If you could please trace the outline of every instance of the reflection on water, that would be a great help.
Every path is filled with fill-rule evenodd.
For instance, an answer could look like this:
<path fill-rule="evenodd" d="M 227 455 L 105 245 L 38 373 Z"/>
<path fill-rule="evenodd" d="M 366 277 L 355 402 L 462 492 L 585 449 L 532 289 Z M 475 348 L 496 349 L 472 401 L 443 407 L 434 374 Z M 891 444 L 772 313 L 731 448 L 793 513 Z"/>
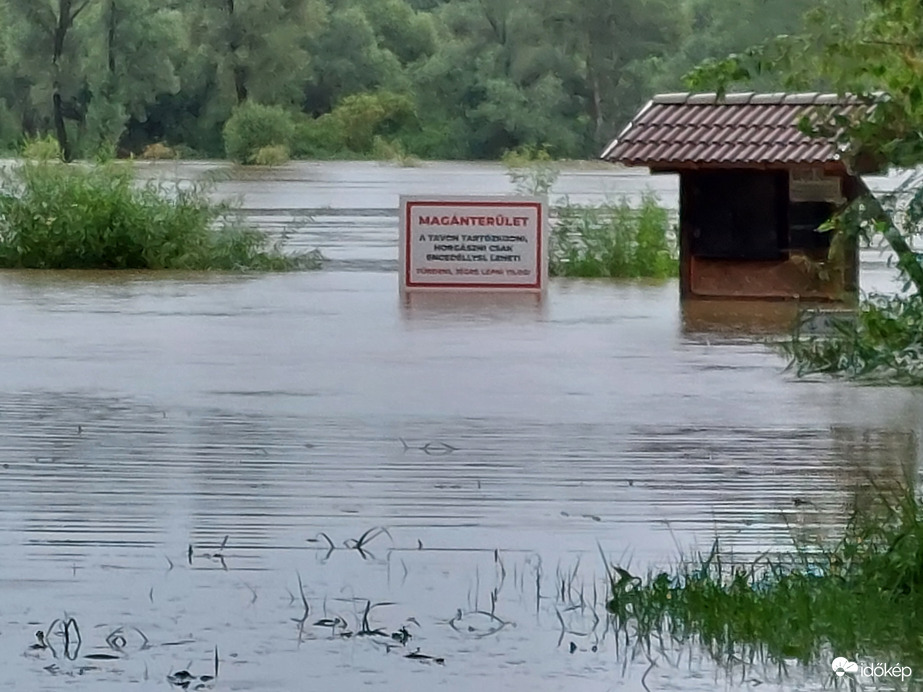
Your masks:
<path fill-rule="evenodd" d="M 916 467 L 921 398 L 917 392 L 797 380 L 781 372 L 785 363 L 753 333 L 753 312 L 742 310 L 730 338 L 716 338 L 714 315 L 680 310 L 676 285 L 553 280 L 544 301 L 489 297 L 418 296 L 402 302 L 390 264 L 396 229 L 382 216 L 374 233 L 342 214 L 343 229 L 318 232 L 343 262 L 323 272 L 278 276 L 221 276 L 0 273 L 0 589 L 0 690 L 167 688 L 178 670 L 207 675 L 219 650 L 219 689 L 292 690 L 318 687 L 480 690 L 741 689 L 819 689 L 829 683 L 827 671 L 797 669 L 788 677 L 760 668 L 729 677 L 693 650 L 669 661 L 630 656 L 608 627 L 600 550 L 637 570 L 667 566 L 681 548 L 709 545 L 716 534 L 740 557 L 789 548 L 792 538 L 834 536 L 849 509 L 864 501 L 868 477 L 885 486 Z M 274 179 L 228 183 L 266 208 L 386 208 L 425 179 L 432 187 L 460 193 L 478 185 L 496 188 L 499 173 L 474 166 L 389 170 L 387 180 L 368 180 L 369 167 L 334 164 L 271 173 Z M 44 649 L 29 650 L 36 630 L 59 632 L 66 614 L 79 622 L 83 642 L 75 661 Z M 629 192 L 663 180 L 617 173 L 607 182 Z M 601 184 L 603 173 L 577 171 L 566 185 Z"/>

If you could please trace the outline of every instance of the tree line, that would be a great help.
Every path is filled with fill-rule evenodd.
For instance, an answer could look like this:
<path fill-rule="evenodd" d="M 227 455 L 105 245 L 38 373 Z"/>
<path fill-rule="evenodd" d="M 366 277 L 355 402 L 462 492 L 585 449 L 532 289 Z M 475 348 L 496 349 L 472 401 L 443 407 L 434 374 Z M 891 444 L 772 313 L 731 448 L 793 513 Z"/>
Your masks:
<path fill-rule="evenodd" d="M 821 4 L 841 16 L 861 13 L 861 0 L 475 0 L 31 0 L 0 0 L 0 149 L 16 151 L 25 139 L 53 135 L 66 158 L 137 153 L 158 142 L 186 155 L 224 156 L 223 127 L 237 107 L 252 103 L 285 108 L 293 120 L 292 154 L 305 157 L 355 157 L 398 152 L 425 158 L 468 159 L 499 158 L 506 150 L 544 146 L 553 156 L 585 158 L 595 154 L 655 91 L 683 90 L 682 76 L 705 59 L 722 57 L 776 35 L 801 31 L 805 13 Z M 759 86 L 771 89 L 779 84 L 770 74 Z"/>

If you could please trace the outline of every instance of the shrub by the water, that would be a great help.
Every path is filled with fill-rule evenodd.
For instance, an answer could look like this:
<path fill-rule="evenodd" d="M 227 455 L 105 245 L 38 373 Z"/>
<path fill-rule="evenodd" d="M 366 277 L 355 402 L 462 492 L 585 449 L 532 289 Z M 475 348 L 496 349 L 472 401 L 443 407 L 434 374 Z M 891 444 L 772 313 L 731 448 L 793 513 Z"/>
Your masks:
<path fill-rule="evenodd" d="M 867 508 L 854 512 L 841 539 L 832 546 L 797 545 L 793 555 L 762 556 L 747 564 L 730 560 L 716 541 L 708 554 L 683 561 L 671 571 L 639 577 L 620 567 L 610 568 L 611 597 L 608 606 L 618 629 L 643 647 L 693 643 L 704 647 L 718 661 L 731 666 L 756 659 L 777 664 L 796 659 L 805 664 L 838 656 L 861 656 L 912 665 L 916 671 L 923 662 L 918 616 L 923 612 L 923 508 L 912 490 L 904 490 L 887 498 L 884 493 Z"/>
<path fill-rule="evenodd" d="M 283 145 L 273 145 L 260 148 L 253 157 L 253 164 L 260 166 L 276 166 L 281 165 L 289 161 L 289 149 Z"/>
<path fill-rule="evenodd" d="M 676 276 L 678 272 L 677 253 L 668 212 L 652 194 L 644 194 L 640 207 L 634 208 L 624 199 L 620 202 L 592 206 L 567 204 L 554 210 L 556 216 L 550 242 L 549 270 L 552 275 L 578 277 L 643 278 L 663 278 Z"/>
<path fill-rule="evenodd" d="M 625 198 L 619 202 L 594 205 L 578 205 L 565 200 L 563 205 L 554 205 L 551 210 L 552 220 L 549 255 L 549 273 L 553 276 L 600 278 L 666 278 L 678 275 L 678 250 L 668 210 L 660 204 L 655 194 L 647 193 L 642 196 L 640 208 L 633 208 Z M 560 175 L 560 166 L 551 156 L 547 148 L 526 146 L 506 153 L 503 159 L 510 181 L 514 184 L 517 194 L 547 196 Z"/>
<path fill-rule="evenodd" d="M 248 101 L 234 109 L 233 113 L 225 125 L 223 132 L 226 152 L 229 158 L 236 162 L 244 164 L 254 164 L 259 151 L 267 147 L 284 147 L 286 151 L 290 150 L 295 132 L 295 122 L 293 116 L 281 106 L 268 106 Z"/>
<path fill-rule="evenodd" d="M 64 164 L 52 161 L 25 161 L 0 174 L 0 268 L 89 269 L 285 270 L 317 267 L 321 257 L 316 253 L 290 255 L 283 252 L 282 241 L 244 223 L 232 207 L 212 202 L 203 187 L 136 182 L 131 167 L 121 162 L 95 167 Z"/>
<path fill-rule="evenodd" d="M 22 154 L 23 158 L 31 160 L 44 161 L 57 160 L 61 158 L 61 150 L 58 142 L 54 137 L 50 135 L 40 139 L 36 138 L 27 140 L 22 148 Z"/>
<path fill-rule="evenodd" d="M 789 342 L 781 344 L 781 348 L 790 359 L 790 367 L 800 376 L 821 373 L 857 380 L 909 385 L 923 385 L 923 298 L 916 296 L 887 296 L 873 295 L 862 302 L 852 319 L 835 319 L 830 333 L 817 335 L 804 333 L 801 329 L 797 329 Z"/>
<path fill-rule="evenodd" d="M 140 158 L 147 160 L 168 160 L 178 158 L 177 153 L 174 149 L 161 142 L 155 142 L 145 147 L 141 154 Z"/>

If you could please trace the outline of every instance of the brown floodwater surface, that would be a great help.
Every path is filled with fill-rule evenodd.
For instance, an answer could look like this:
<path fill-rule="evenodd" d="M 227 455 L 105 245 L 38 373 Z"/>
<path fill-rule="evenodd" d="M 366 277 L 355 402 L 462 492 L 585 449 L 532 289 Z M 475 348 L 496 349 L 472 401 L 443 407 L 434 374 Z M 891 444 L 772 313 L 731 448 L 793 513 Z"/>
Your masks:
<path fill-rule="evenodd" d="M 212 675 L 218 649 L 218 689 L 258 691 L 327 689 L 478 690 L 753 689 L 819 689 L 830 682 L 828 669 L 796 669 L 788 679 L 756 666 L 743 680 L 715 669 L 704 654 L 691 651 L 677 663 L 631 656 L 606 624 L 603 552 L 638 572 L 670 565 L 681 550 L 707 549 L 716 535 L 739 556 L 789 548 L 792 538 L 823 538 L 836 532 L 870 478 L 885 483 L 916 467 L 923 398 L 918 391 L 795 379 L 771 345 L 773 326 L 788 319 L 782 306 L 737 306 L 725 322 L 716 306 L 680 307 L 676 283 L 552 280 L 545 300 L 502 297 L 399 296 L 396 271 L 397 197 L 405 193 L 493 194 L 511 189 L 498 165 L 434 164 L 412 169 L 379 164 L 304 164 L 234 175 L 218 184 L 215 195 L 240 198 L 250 217 L 271 231 L 290 229 L 290 247 L 321 248 L 331 261 L 319 272 L 253 276 L 82 272 L 3 272 L 0 280 L 0 690 L 78 690 L 171 689 L 168 674 Z M 583 202 L 653 189 L 675 206 L 675 178 L 591 166 L 564 174 L 555 192 Z M 34 632 L 70 616 L 80 624 L 80 648 L 53 632 L 50 649 L 31 649 Z M 864 255 L 864 287 L 892 291 L 897 283 L 879 255 Z M 194 179 L 214 164 L 146 166 L 147 174 Z M 405 657 L 416 651 L 445 661 Z"/>

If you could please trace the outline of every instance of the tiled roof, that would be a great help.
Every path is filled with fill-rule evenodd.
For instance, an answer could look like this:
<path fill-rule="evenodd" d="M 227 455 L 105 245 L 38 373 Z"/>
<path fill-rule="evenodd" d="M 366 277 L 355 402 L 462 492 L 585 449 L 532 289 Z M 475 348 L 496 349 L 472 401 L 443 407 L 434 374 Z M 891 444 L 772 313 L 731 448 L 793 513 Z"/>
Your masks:
<path fill-rule="evenodd" d="M 619 163 L 663 168 L 699 165 L 758 166 L 769 164 L 821 164 L 840 160 L 840 153 L 831 139 L 809 137 L 797 129 L 799 119 L 812 111 L 823 118 L 866 111 L 869 105 L 854 98 L 842 98 L 834 94 L 806 93 L 791 94 L 779 93 L 764 94 L 748 92 L 727 94 L 720 101 L 714 93 L 697 94 L 681 93 L 655 96 L 602 154 L 602 158 Z"/>

